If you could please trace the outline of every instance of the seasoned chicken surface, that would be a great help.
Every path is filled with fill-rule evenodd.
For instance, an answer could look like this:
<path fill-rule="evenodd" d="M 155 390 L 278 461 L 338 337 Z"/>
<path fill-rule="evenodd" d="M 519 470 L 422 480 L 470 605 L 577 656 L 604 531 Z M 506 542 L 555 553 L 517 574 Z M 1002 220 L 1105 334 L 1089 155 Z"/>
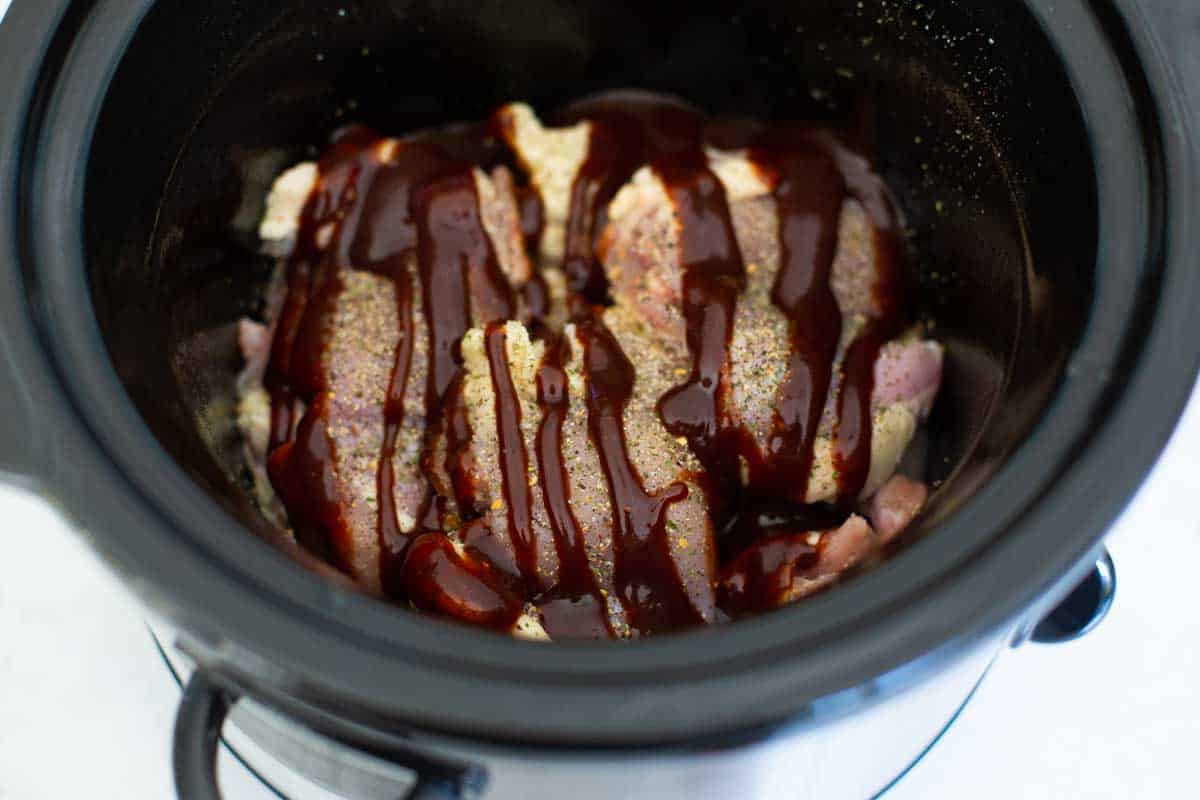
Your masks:
<path fill-rule="evenodd" d="M 369 593 L 530 639 L 632 637 L 715 623 L 796 601 L 871 561 L 920 514 L 927 487 L 895 472 L 904 452 L 929 414 L 941 382 L 943 350 L 914 327 L 897 326 L 882 267 L 890 257 L 872 201 L 849 192 L 832 219 L 828 286 L 841 326 L 833 331 L 829 384 L 820 398 L 804 479 L 759 484 L 749 464 L 769 464 L 781 445 L 781 404 L 795 387 L 797 321 L 779 299 L 787 255 L 784 232 L 818 224 L 784 206 L 782 169 L 763 167 L 753 149 L 679 148 L 692 134 L 677 100 L 659 120 L 652 96 L 640 96 L 634 113 L 545 127 L 527 104 L 504 105 L 492 120 L 522 174 L 500 165 L 464 164 L 409 141 L 354 135 L 339 141 L 320 163 L 300 163 L 276 179 L 260 228 L 264 251 L 281 259 L 261 320 L 242 320 L 238 418 L 256 496 L 265 513 L 292 526 L 298 541 L 345 572 Z M 736 432 L 742 467 L 731 486 L 697 452 L 698 434 L 673 431 L 663 412 L 664 398 L 702 373 L 700 346 L 723 357 L 716 386 L 705 385 L 724 431 Z M 735 294 L 722 351 L 698 336 L 697 315 L 720 307 L 697 302 L 695 270 L 711 269 L 687 239 L 687 226 L 715 215 L 728 219 L 723 263 L 737 267 Z M 765 495 L 798 508 L 843 509 L 840 522 L 773 524 L 732 539 L 726 532 Z M 845 486 L 847 393 L 869 385 L 862 483 Z M 608 298 L 600 305 L 563 266 L 570 237 L 582 231 L 593 236 L 589 257 Z M 848 388 L 846 358 L 878 331 L 887 331 L 853 386 Z M 597 148 L 612 142 L 638 142 L 646 163 L 597 156 Z M 706 187 L 701 209 L 680 207 L 679 174 Z M 535 191 L 541 224 L 531 233 L 523 201 Z"/>
<path fill-rule="evenodd" d="M 729 195 L 732 221 L 746 267 L 747 283 L 737 307 L 731 343 L 730 410 L 750 433 L 759 451 L 766 451 L 773 426 L 778 397 L 787 372 L 791 336 L 787 317 L 770 299 L 780 265 L 778 215 L 765 183 L 756 178 L 743 157 L 719 152 L 709 156 Z M 643 167 L 612 202 L 600 249 L 616 304 L 655 332 L 665 348 L 686 355 L 687 349 L 682 298 L 682 271 L 679 261 L 679 223 L 659 178 Z M 892 474 L 921 421 L 925 420 L 940 382 L 942 351 L 938 344 L 911 336 L 888 343 L 880 354 L 875 367 L 871 471 L 860 496 L 869 497 Z M 874 301 L 873 242 L 862 206 L 851 200 L 842 208 L 831 284 L 844 321 L 838 359 L 865 321 L 878 312 Z M 810 504 L 838 499 L 830 436 L 836 417 L 833 384 L 825 408 L 805 497 L 797 499 Z"/>

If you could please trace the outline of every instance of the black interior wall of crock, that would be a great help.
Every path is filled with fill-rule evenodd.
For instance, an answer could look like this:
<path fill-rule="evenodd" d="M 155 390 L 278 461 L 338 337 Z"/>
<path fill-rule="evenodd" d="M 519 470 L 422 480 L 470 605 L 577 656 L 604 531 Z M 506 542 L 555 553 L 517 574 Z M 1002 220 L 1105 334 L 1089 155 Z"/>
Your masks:
<path fill-rule="evenodd" d="M 253 311 L 271 265 L 255 253 L 253 230 L 272 174 L 291 161 L 313 153 L 331 129 L 353 118 L 392 134 L 453 120 L 480 118 L 505 100 L 525 99 L 544 109 L 596 89 L 631 86 L 678 93 L 713 111 L 780 118 L 842 117 L 864 93 L 871 96 L 882 169 L 907 214 L 917 251 L 918 304 L 948 348 L 945 386 L 930 427 L 927 478 L 942 484 L 925 519 L 927 528 L 960 505 L 1027 431 L 1052 391 L 1088 311 L 1095 258 L 1095 197 L 1085 133 L 1065 75 L 1032 17 L 1018 4 L 837 2 L 692 5 L 684 15 L 675 4 L 553 2 L 295 2 L 286 4 L 162 1 L 146 17 L 115 77 L 98 125 L 89 166 L 86 218 L 92 287 L 98 317 L 119 374 L 160 442 L 209 492 L 252 528 L 271 533 L 244 491 L 233 414 L 233 374 L 238 367 L 234 320 Z"/>

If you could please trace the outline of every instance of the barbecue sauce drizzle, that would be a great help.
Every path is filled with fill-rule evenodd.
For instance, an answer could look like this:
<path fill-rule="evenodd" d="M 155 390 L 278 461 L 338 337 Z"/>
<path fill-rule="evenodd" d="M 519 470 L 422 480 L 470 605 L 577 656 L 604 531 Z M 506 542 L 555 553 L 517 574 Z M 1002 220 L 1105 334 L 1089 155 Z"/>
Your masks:
<path fill-rule="evenodd" d="M 607 207 L 615 194 L 641 166 L 657 159 L 664 159 L 679 153 L 690 155 L 699 145 L 704 119 L 697 109 L 674 98 L 635 91 L 615 91 L 600 94 L 571 104 L 559 116 L 561 122 L 572 123 L 586 120 L 592 124 L 587 154 L 573 181 L 567 217 L 563 267 L 570 292 L 587 303 L 603 303 L 607 297 L 608 282 L 595 253 L 596 239 L 607 223 Z"/>
<path fill-rule="evenodd" d="M 694 362 L 689 380 L 660 398 L 658 409 L 665 426 L 673 435 L 686 437 L 694 453 L 704 466 L 709 480 L 721 486 L 737 486 L 741 431 L 731 423 L 724 408 L 730 360 L 729 355 L 737 298 L 745 287 L 746 274 L 722 184 L 708 166 L 703 152 L 699 148 L 683 157 L 655 161 L 654 168 L 664 184 L 678 215 L 680 227 L 679 255 L 682 271 L 682 299 L 688 347 Z"/>
<path fill-rule="evenodd" d="M 551 637 L 564 636 L 599 638 L 615 635 L 607 614 L 605 600 L 589 561 L 583 532 L 570 505 L 570 484 L 563 452 L 563 427 L 569 408 L 569 381 L 562 363 L 564 345 L 561 340 L 549 341 L 536 377 L 538 398 L 542 413 L 537 435 L 537 460 L 543 497 L 559 560 L 557 583 L 537 601 L 546 631 Z"/>
<path fill-rule="evenodd" d="M 781 153 L 761 146 L 750 155 L 760 172 L 771 173 L 779 227 L 780 264 L 772 291 L 772 301 L 789 319 L 792 339 L 787 374 L 776 401 L 775 416 L 765 459 L 749 459 L 751 486 L 763 494 L 784 495 L 804 503 L 813 459 L 813 449 L 830 385 L 843 320 L 831 287 L 831 273 L 836 252 L 838 224 L 845 191 L 844 181 L 831 160 L 818 152 Z M 838 486 L 844 494 L 853 484 Z"/>
<path fill-rule="evenodd" d="M 786 481 L 794 479 L 793 501 L 803 503 L 812 462 L 812 448 L 831 381 L 842 319 L 830 286 L 841 206 L 847 196 L 858 200 L 870 222 L 876 257 L 874 299 L 879 312 L 846 348 L 840 364 L 841 380 L 837 388 L 833 452 L 841 510 L 808 507 L 811 511 L 784 515 L 773 525 L 758 519 L 738 520 L 728 551 L 739 553 L 723 567 L 717 600 L 731 618 L 776 607 L 797 578 L 815 578 L 828 537 L 823 536 L 813 545 L 808 544 L 808 531 L 837 528 L 837 518 L 819 519 L 831 512 L 841 517 L 862 491 L 870 471 L 874 366 L 883 345 L 902 330 L 903 275 L 899 267 L 903 254 L 899 220 L 883 182 L 858 151 L 817 128 L 795 126 L 755 134 L 751 156 L 761 173 L 772 183 L 779 216 L 781 264 L 773 290 L 773 302 L 790 317 L 793 338 L 788 375 L 776 407 L 775 429 L 766 463 L 751 461 L 752 484 L 778 496 L 787 496 Z"/>
<path fill-rule="evenodd" d="M 488 324 L 484 343 L 493 388 L 501 473 L 509 533 L 518 568 L 528 593 L 535 594 L 539 588 L 537 564 L 537 543 L 533 529 L 532 496 L 529 484 L 529 463 L 521 427 L 521 405 L 510 372 L 506 345 L 507 341 L 504 322 Z"/>
<path fill-rule="evenodd" d="M 347 570 L 351 531 L 340 509 L 335 443 L 328 432 L 328 406 L 322 360 L 328 342 L 331 311 L 341 290 L 341 271 L 357 267 L 392 278 L 400 327 L 383 408 L 384 431 L 377 475 L 377 530 L 381 551 L 380 579 L 389 594 L 445 611 L 458 602 L 464 615 L 478 622 L 515 620 L 521 603 L 503 589 L 491 570 L 458 552 L 448 541 L 430 544 L 429 533 L 410 570 L 405 568 L 413 535 L 402 532 L 394 502 L 394 462 L 396 442 L 403 421 L 413 350 L 413 278 L 407 265 L 416 256 L 429 335 L 429 383 L 424 389 L 426 418 L 432 420 L 459 370 L 456 346 L 471 323 L 471 299 L 477 315 L 487 322 L 516 316 L 515 294 L 501 271 L 481 221 L 472 166 L 449 157 L 434 143 L 423 141 L 385 143 L 363 128 L 342 135 L 319 165 L 319 180 L 303 212 L 296 248 L 288 266 L 288 288 L 266 380 L 272 395 L 272 450 L 268 468 L 303 545 Z M 423 517 L 436 519 L 435 498 L 427 496 Z M 297 423 L 298 401 L 303 397 L 311 403 Z M 317 240 L 330 236 L 326 248 Z"/>
<path fill-rule="evenodd" d="M 320 180 L 304 210 L 266 378 L 272 401 L 270 473 L 303 544 L 344 568 L 350 531 L 338 505 L 338 481 L 320 362 L 343 269 L 367 269 L 393 279 L 400 330 L 383 410 L 384 434 L 377 477 L 381 578 L 387 593 L 422 607 L 502 629 L 515 623 L 526 598 L 536 602 L 551 636 L 614 635 L 571 502 L 561 434 L 568 407 L 562 344 L 538 326 L 550 303 L 540 274 L 521 288 L 521 303 L 500 269 L 482 220 L 470 163 L 450 157 L 430 138 L 400 142 L 386 163 L 378 159 L 380 141 L 363 128 L 345 131 L 320 163 Z M 560 119 L 592 121 L 589 152 L 572 185 L 564 263 L 585 370 L 589 435 L 600 456 L 613 510 L 614 581 L 634 634 L 653 634 L 703 622 L 687 593 L 665 534 L 667 509 L 688 496 L 682 482 L 648 493 L 626 447 L 623 417 L 637 375 L 593 305 L 607 299 L 607 283 L 593 247 L 612 197 L 640 166 L 650 164 L 662 181 L 679 219 L 684 312 L 692 369 L 687 381 L 660 398 L 659 414 L 671 434 L 685 436 L 706 470 L 705 488 L 737 495 L 741 462 L 748 466 L 752 490 L 803 500 L 817 431 L 831 384 L 842 320 L 829 283 L 842 204 L 847 195 L 858 199 L 872 222 L 879 261 L 878 303 L 884 310 L 846 349 L 836 401 L 834 456 L 842 502 L 852 504 L 865 482 L 870 467 L 872 370 L 881 345 L 899 330 L 899 223 L 884 186 L 865 158 L 818 128 L 750 126 L 742 145 L 771 185 L 778 210 L 781 263 L 771 297 L 791 322 L 792 347 L 767 454 L 761 454 L 723 407 L 736 302 L 747 280 L 723 188 L 703 155 L 705 118 L 679 101 L 636 93 L 612 93 L 569 106 Z M 430 362 L 424 394 L 427 425 L 442 425 L 451 451 L 466 453 L 471 432 L 460 392 L 458 343 L 475 318 L 487 325 L 485 343 L 495 395 L 505 507 L 520 586 L 505 577 L 500 556 L 484 545 L 492 534 L 482 520 L 464 521 L 458 546 L 442 533 L 444 499 L 427 490 L 417 531 L 402 532 L 394 502 L 394 458 L 413 358 L 414 260 L 428 329 Z M 541 417 L 536 440 L 538 475 L 559 561 L 558 580 L 546 591 L 539 580 L 520 406 L 507 362 L 503 321 L 519 317 L 548 342 L 537 380 Z M 739 586 L 734 610 L 777 591 L 784 570 L 804 567 L 816 551 L 794 538 L 769 537 L 730 564 L 722 583 Z M 524 186 L 518 194 L 523 237 L 529 249 L 541 238 L 541 204 L 536 191 Z M 464 464 L 450 463 L 460 501 L 470 496 Z"/>
<path fill-rule="evenodd" d="M 328 430 L 328 401 L 320 358 L 329 334 L 329 313 L 342 288 L 340 276 L 347 250 L 338 242 L 346 237 L 347 225 L 356 222 L 375 169 L 370 153 L 371 136 L 356 130 L 342 136 L 320 162 L 321 179 L 306 204 L 288 272 L 288 288 L 264 381 L 272 399 L 272 426 L 268 473 L 289 513 L 299 543 L 343 569 L 348 567 L 351 531 L 338 500 L 339 488 L 335 465 L 336 446 Z M 334 241 L 323 251 L 317 239 L 330 234 Z M 302 417 L 299 412 L 302 398 L 310 402 Z"/>
<path fill-rule="evenodd" d="M 634 633 L 644 634 L 660 633 L 704 622 L 691 603 L 666 538 L 667 507 L 688 497 L 688 489 L 683 483 L 673 483 L 653 493 L 649 493 L 630 458 L 625 438 L 623 415 L 633 390 L 636 372 L 612 333 L 595 317 L 578 320 L 575 333 L 583 344 L 589 432 L 596 447 L 608 487 L 613 522 L 614 580 L 619 598 L 627 610 Z"/>
<path fill-rule="evenodd" d="M 707 165 L 700 126 L 677 124 L 671 131 L 679 135 L 668 152 L 655 153 L 649 134 L 631 135 L 628 127 L 652 118 L 642 106 L 639 117 L 593 113 L 590 151 L 573 185 L 568 228 L 568 253 L 581 246 L 583 235 L 573 241 L 571 232 L 593 232 L 602 222 L 593 208 L 590 221 L 576 218 L 589 212 L 580 198 L 612 198 L 596 179 L 597 165 L 608 167 L 614 142 L 636 142 L 664 185 L 679 220 L 679 255 L 682 274 L 682 303 L 692 369 L 687 381 L 660 398 L 659 415 L 670 433 L 684 437 L 703 466 L 714 509 L 717 493 L 736 496 L 742 492 L 741 468 L 745 464 L 749 494 L 805 502 L 817 434 L 834 376 L 843 320 L 830 283 L 844 198 L 858 199 L 872 224 L 877 263 L 876 304 L 883 310 L 845 350 L 837 389 L 832 454 L 841 509 L 852 507 L 865 485 L 871 464 L 873 367 L 883 343 L 900 331 L 899 224 L 885 187 L 865 158 L 826 132 L 811 126 L 722 126 L 725 148 L 746 148 L 751 160 L 771 185 L 778 215 L 780 260 L 771 300 L 788 317 L 792 337 L 787 374 L 779 392 L 767 453 L 761 453 L 748 433 L 724 409 L 736 300 L 745 287 L 746 276 L 723 188 Z M 721 586 L 739 583 L 744 588 L 735 599 L 725 590 L 720 601 L 733 604 L 726 612 L 738 614 L 746 603 L 766 607 L 765 597 L 780 597 L 779 583 L 811 555 L 794 536 L 763 538 L 726 569 Z M 592 300 L 597 293 L 576 279 L 570 286 Z M 587 286 L 599 281 L 594 260 Z M 605 101 L 579 104 L 605 109 Z M 626 556 L 618 549 L 618 575 Z"/>
<path fill-rule="evenodd" d="M 869 151 L 869 135 L 865 132 L 867 120 L 864 106 L 857 124 L 857 147 L 846 146 L 822 131 L 810 131 L 809 136 L 835 160 L 846 184 L 848 194 L 858 200 L 871 224 L 877 279 L 873 295 L 880 312 L 868 321 L 866 327 L 848 347 L 842 362 L 843 382 L 838 396 L 837 417 L 838 424 L 834 442 L 833 463 L 839 474 L 839 487 L 845 502 L 854 502 L 865 484 L 870 471 L 872 420 L 871 397 L 874 385 L 874 365 L 884 344 L 902 332 L 906 323 L 904 310 L 907 293 L 906 274 L 902 267 L 905 258 L 902 223 L 885 184 L 863 152 Z"/>
<path fill-rule="evenodd" d="M 732 559 L 722 574 L 719 591 L 721 609 L 734 618 L 749 612 L 766 610 L 775 606 L 791 587 L 794 579 L 814 571 L 820 560 L 820 541 L 815 545 L 809 544 L 806 533 L 792 533 L 772 537 L 748 548 Z"/>

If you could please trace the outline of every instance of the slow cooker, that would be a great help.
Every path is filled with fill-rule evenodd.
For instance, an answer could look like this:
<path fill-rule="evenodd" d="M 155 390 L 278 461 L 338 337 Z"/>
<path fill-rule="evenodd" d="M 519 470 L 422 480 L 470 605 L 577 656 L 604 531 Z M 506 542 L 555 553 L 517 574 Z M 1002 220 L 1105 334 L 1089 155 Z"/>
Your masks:
<path fill-rule="evenodd" d="M 1100 541 L 1162 450 L 1194 383 L 1200 350 L 1193 114 L 1177 73 L 1187 4 L 1100 0 L 923 3 L 910 0 L 713 3 L 379 0 L 261 3 L 238 0 L 16 0 L 0 28 L 0 376 L 0 470 L 43 493 L 140 595 L 174 665 L 189 676 L 176 727 L 175 770 L 181 797 L 218 797 L 213 767 L 221 725 L 265 766 L 289 771 L 289 781 L 351 797 L 863 797 L 882 791 L 948 724 L 1001 648 L 1030 639 L 1061 640 L 1086 630 L 1105 610 L 1115 581 Z M 922 308 L 947 352 L 945 384 L 925 446 L 932 501 L 906 545 L 878 568 L 812 600 L 739 624 L 622 645 L 536 645 L 390 608 L 316 572 L 259 513 L 244 484 L 233 414 L 236 318 L 254 308 L 271 268 L 252 235 L 271 177 L 350 119 L 393 133 L 482 115 L 508 99 L 548 108 L 591 91 L 625 86 L 677 93 L 715 112 L 778 118 L 832 118 L 868 97 L 884 173 L 911 225 Z"/>

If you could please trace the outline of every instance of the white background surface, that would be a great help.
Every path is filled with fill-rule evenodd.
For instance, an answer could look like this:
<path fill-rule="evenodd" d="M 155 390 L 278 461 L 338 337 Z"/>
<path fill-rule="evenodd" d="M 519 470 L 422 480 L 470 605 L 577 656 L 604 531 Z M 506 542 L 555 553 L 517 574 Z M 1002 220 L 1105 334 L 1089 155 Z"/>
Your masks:
<path fill-rule="evenodd" d="M 1195 766 L 1200 735 L 1200 621 L 1196 569 L 1200 554 L 1200 401 L 1195 398 L 1166 455 L 1109 538 L 1120 584 L 1115 605 L 1104 625 L 1081 641 L 1058 647 L 1026 646 L 1003 657 L 956 725 L 926 759 L 888 795 L 888 800 L 1091 798 L 1200 797 Z M 74 536 L 42 505 L 16 491 L 0 488 L 0 795 L 0 800 L 82 797 L 131 799 L 172 797 L 169 761 L 170 731 L 179 692 L 151 645 L 136 604 Z M 230 800 L 270 797 L 239 768 L 224 763 L 222 781 Z M 1 17 L 10 0 L 0 0 Z"/>

